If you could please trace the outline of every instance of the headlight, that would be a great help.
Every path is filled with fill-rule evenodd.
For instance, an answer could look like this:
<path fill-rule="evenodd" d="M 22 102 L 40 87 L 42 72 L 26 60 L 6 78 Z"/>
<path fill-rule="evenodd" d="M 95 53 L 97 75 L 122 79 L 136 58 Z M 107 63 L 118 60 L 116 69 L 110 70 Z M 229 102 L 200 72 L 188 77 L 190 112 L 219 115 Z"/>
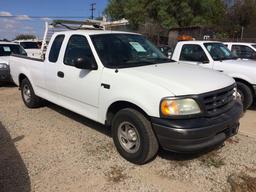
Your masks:
<path fill-rule="evenodd" d="M 197 114 L 201 113 L 200 107 L 199 106 L 195 100 L 190 98 L 180 99 L 166 98 L 162 100 L 160 106 L 161 114 L 164 116 L 177 116 Z"/>
<path fill-rule="evenodd" d="M 8 65 L 3 63 L 0 63 L 0 69 L 7 69 L 8 67 Z"/>

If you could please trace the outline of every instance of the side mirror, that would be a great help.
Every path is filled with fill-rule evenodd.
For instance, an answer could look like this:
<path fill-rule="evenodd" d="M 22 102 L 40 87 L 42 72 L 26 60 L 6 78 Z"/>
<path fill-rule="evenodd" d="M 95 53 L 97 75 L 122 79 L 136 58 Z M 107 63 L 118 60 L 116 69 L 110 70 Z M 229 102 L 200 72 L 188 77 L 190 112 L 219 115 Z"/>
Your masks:
<path fill-rule="evenodd" d="M 74 66 L 79 69 L 95 70 L 97 70 L 97 66 L 95 60 L 91 59 L 87 57 L 79 57 L 77 58 L 76 58 L 74 62 Z"/>

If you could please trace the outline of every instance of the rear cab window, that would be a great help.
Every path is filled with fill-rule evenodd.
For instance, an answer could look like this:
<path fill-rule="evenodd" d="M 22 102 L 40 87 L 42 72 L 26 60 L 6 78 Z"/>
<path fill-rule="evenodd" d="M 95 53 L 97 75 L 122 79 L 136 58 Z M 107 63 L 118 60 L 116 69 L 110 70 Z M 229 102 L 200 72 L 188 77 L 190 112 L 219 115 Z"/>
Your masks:
<path fill-rule="evenodd" d="M 49 55 L 49 62 L 53 62 L 53 63 L 57 62 L 59 55 L 60 51 L 65 35 L 59 35 L 54 39 L 54 43 L 53 41 Z"/>
<path fill-rule="evenodd" d="M 20 42 L 20 45 L 25 49 L 40 49 L 40 47 L 39 47 L 37 42 Z"/>

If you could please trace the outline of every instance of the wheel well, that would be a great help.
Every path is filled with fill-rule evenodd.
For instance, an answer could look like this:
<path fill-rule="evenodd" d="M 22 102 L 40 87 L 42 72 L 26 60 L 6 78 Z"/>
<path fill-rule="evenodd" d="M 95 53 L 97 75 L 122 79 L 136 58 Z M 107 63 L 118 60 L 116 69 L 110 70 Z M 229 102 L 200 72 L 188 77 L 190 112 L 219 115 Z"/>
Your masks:
<path fill-rule="evenodd" d="M 145 115 L 145 117 L 149 119 L 149 117 L 146 112 L 136 105 L 132 103 L 125 101 L 118 101 L 110 105 L 110 107 L 109 107 L 107 112 L 105 124 L 108 126 L 110 126 L 112 123 L 113 118 L 117 112 L 123 109 L 128 108 L 132 108 L 140 112 Z"/>
<path fill-rule="evenodd" d="M 248 82 L 242 79 L 236 78 L 234 78 L 236 82 L 240 82 L 248 86 L 253 94 L 254 98 L 256 95 L 256 94 L 251 84 Z"/>
<path fill-rule="evenodd" d="M 19 86 L 20 86 L 22 81 L 27 78 L 26 75 L 22 74 L 20 74 L 19 77 Z"/>

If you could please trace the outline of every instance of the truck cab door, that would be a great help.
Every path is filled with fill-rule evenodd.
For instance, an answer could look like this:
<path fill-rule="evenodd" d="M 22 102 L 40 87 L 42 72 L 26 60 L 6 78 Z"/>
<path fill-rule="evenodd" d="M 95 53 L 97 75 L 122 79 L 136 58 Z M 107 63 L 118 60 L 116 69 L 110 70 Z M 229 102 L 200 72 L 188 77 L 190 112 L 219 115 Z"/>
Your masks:
<path fill-rule="evenodd" d="M 62 54 L 62 61 L 58 67 L 57 74 L 57 83 L 60 99 L 59 103 L 60 105 L 89 118 L 97 121 L 98 115 L 98 99 L 100 86 L 101 70 L 97 68 L 97 64 L 88 41 L 86 37 L 82 35 L 72 35 L 67 39 L 66 46 L 66 50 Z M 86 58 L 86 62 L 94 62 L 96 68 L 92 69 L 85 69 L 86 67 L 81 66 L 77 66 L 77 61 L 81 58 Z M 83 62 L 79 63 L 82 64 Z"/>
<path fill-rule="evenodd" d="M 53 101 L 57 99 L 58 98 L 57 83 L 57 76 L 56 76 L 59 63 L 61 58 L 59 57 L 61 49 L 65 36 L 66 35 L 60 34 L 55 37 L 52 43 L 50 43 L 48 47 L 51 49 L 47 52 L 44 64 L 45 64 L 44 69 L 44 80 L 45 82 L 43 94 L 45 94 L 44 97 L 45 98 L 51 101 L 53 100 Z"/>
<path fill-rule="evenodd" d="M 190 64 L 198 65 L 203 67 L 212 68 L 213 68 L 213 64 L 209 58 L 208 57 L 204 50 L 200 45 L 196 44 L 184 44 L 181 49 L 179 61 L 183 61 Z"/>

